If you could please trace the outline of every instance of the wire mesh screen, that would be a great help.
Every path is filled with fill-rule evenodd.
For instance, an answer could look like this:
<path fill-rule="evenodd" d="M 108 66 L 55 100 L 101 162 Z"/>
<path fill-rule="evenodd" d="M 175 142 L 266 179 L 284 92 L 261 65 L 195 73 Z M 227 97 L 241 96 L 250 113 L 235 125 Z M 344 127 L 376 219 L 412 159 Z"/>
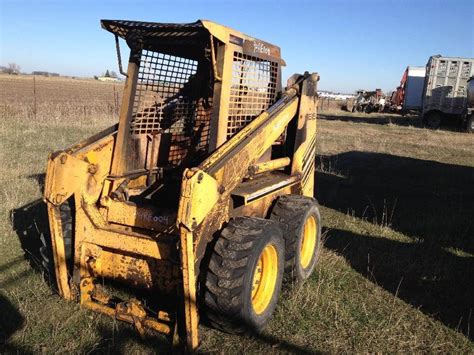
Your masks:
<path fill-rule="evenodd" d="M 238 52 L 234 52 L 232 75 L 232 81 L 230 93 L 230 101 L 227 131 L 227 138 L 231 137 L 271 105 L 275 102 L 277 86 L 278 64 L 274 62 L 243 54 Z"/>
<path fill-rule="evenodd" d="M 167 165 L 179 165 L 190 150 L 207 149 L 209 138 L 210 107 L 209 98 L 199 98 L 196 88 L 201 84 L 197 78 L 198 62 L 194 60 L 146 50 L 142 50 L 136 92 L 133 105 L 132 119 L 130 125 L 130 132 L 133 137 L 160 133 L 161 145 L 165 144 L 166 137 L 168 137 L 167 158 Z M 147 155 L 151 153 L 146 148 L 145 159 L 151 159 Z M 163 161 L 163 155 L 159 159 Z"/>

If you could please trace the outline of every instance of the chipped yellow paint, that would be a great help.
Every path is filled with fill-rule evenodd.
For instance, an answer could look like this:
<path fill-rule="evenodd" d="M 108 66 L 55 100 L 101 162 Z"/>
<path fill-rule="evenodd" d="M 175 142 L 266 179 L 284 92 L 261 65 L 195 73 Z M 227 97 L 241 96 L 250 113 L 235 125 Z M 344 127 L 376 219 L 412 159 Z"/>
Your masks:
<path fill-rule="evenodd" d="M 197 169 L 194 170 L 186 169 L 183 175 L 184 175 L 181 192 L 180 204 L 178 214 L 179 222 L 191 231 L 197 227 L 209 213 L 219 199 L 219 186 L 217 181 L 213 177 L 202 171 Z"/>

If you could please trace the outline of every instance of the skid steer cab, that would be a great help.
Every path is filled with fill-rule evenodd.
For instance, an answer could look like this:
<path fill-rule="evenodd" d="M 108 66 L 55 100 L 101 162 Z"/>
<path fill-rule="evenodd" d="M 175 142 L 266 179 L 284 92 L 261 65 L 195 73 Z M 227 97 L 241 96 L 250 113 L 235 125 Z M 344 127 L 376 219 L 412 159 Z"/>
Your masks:
<path fill-rule="evenodd" d="M 167 24 L 103 19 L 101 27 L 114 34 L 119 58 L 121 38 L 131 49 L 118 124 L 70 148 L 51 154 L 48 161 L 44 199 L 47 203 L 52 241 L 52 258 L 59 292 L 62 297 L 77 301 L 84 307 L 133 324 L 142 335 L 148 328 L 163 333 L 189 350 L 195 350 L 199 344 L 198 326 L 200 319 L 217 328 L 231 332 L 258 331 L 268 323 L 274 310 L 282 284 L 290 285 L 307 279 L 315 267 L 321 246 L 321 222 L 317 203 L 313 197 L 316 141 L 317 74 L 293 75 L 284 90 L 281 85 L 281 68 L 284 64 L 278 47 L 218 24 L 203 20 L 188 24 Z"/>

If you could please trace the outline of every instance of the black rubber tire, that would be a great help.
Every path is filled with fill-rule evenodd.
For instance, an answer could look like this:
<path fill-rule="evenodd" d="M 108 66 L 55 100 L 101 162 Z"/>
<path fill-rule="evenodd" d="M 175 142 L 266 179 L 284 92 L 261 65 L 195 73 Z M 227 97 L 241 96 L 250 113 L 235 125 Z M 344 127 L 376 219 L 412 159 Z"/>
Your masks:
<path fill-rule="evenodd" d="M 41 266 L 48 277 L 49 278 L 51 278 L 54 274 L 54 266 L 52 254 L 52 249 L 51 245 L 50 240 L 48 241 L 43 233 L 40 234 L 40 239 L 41 245 L 39 249 L 39 253 L 41 257 Z"/>
<path fill-rule="evenodd" d="M 465 131 L 468 133 L 474 133 L 474 114 L 472 114 L 468 116 L 466 122 Z"/>
<path fill-rule="evenodd" d="M 65 250 L 66 261 L 69 267 L 72 260 L 73 254 L 73 235 L 74 231 L 73 220 L 73 201 L 72 199 L 65 202 L 59 206 L 62 228 Z M 54 275 L 55 271 L 51 240 L 51 236 L 46 237 L 43 232 L 40 236 L 41 245 L 39 250 L 41 257 L 41 264 L 49 278 L 54 279 Z"/>
<path fill-rule="evenodd" d="M 60 205 L 60 211 L 62 228 L 64 244 L 65 248 L 65 256 L 67 261 L 71 260 L 73 253 L 72 246 L 73 240 L 73 210 L 72 201 L 68 201 Z"/>
<path fill-rule="evenodd" d="M 435 111 L 434 111 L 427 113 L 423 118 L 423 123 L 426 128 L 432 129 L 434 130 L 439 128 L 441 124 L 443 116 L 441 112 Z"/>
<path fill-rule="evenodd" d="M 318 202 L 313 198 L 299 195 L 284 195 L 279 197 L 275 205 L 272 210 L 270 218 L 271 219 L 280 223 L 285 241 L 285 261 L 284 280 L 285 284 L 294 284 L 301 283 L 310 277 L 318 261 L 322 246 L 321 233 L 321 221 Z M 314 252 L 308 266 L 304 268 L 301 264 L 301 259 L 300 251 L 303 238 L 304 225 L 307 218 L 312 215 L 316 220 L 317 225 L 316 227 L 317 231 L 316 242 Z"/>
<path fill-rule="evenodd" d="M 284 262 L 284 242 L 281 231 L 277 223 L 264 219 L 252 217 L 239 217 L 230 221 L 222 231 L 215 244 L 210 259 L 203 289 L 203 295 L 205 311 L 203 315 L 213 327 L 229 333 L 242 333 L 246 331 L 260 331 L 269 321 L 276 307 L 282 282 Z M 253 308 L 251 297 L 253 276 L 261 253 L 268 244 L 272 244 L 276 248 L 278 259 L 278 272 L 272 297 L 268 305 L 260 315 L 256 314 Z"/>

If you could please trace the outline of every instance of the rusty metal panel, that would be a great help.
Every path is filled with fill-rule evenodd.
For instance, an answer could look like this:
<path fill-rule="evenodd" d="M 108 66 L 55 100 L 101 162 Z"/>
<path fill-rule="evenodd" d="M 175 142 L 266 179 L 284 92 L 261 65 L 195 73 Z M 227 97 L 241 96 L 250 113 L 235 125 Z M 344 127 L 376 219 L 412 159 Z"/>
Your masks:
<path fill-rule="evenodd" d="M 193 23 L 183 24 L 159 23 L 138 21 L 118 20 L 107 20 L 103 19 L 101 23 L 102 28 L 125 39 L 132 33 L 137 37 L 145 37 L 149 38 L 164 37 L 197 37 L 202 33 L 203 27 L 202 23 L 199 20 Z"/>
<path fill-rule="evenodd" d="M 227 141 L 227 120 L 228 120 L 230 88 L 232 79 L 233 52 L 240 49 L 232 43 L 227 45 L 220 45 L 217 50 L 216 65 L 217 70 L 221 75 L 221 81 L 215 80 L 214 85 L 214 95 L 213 99 L 214 107 L 211 118 L 210 137 L 210 143 L 209 150 L 213 151 Z"/>
<path fill-rule="evenodd" d="M 160 290 L 161 292 L 171 293 L 175 292 L 179 281 L 180 272 L 178 267 L 168 262 L 155 259 L 118 252 L 96 247 L 99 251 L 89 263 L 93 276 L 107 278 L 130 285 L 135 288 Z"/>

